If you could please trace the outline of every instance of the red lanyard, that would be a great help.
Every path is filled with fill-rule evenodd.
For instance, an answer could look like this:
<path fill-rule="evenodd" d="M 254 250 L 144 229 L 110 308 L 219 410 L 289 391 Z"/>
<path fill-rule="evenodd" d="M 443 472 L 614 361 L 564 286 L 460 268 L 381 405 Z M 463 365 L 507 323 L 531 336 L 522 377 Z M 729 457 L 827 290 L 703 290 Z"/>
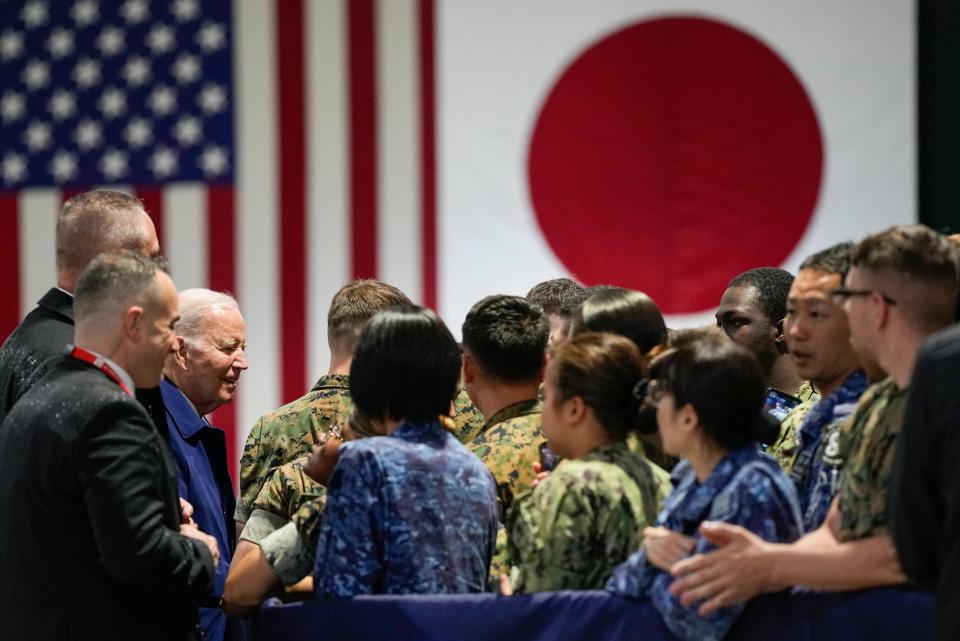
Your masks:
<path fill-rule="evenodd" d="M 127 385 L 110 365 L 100 356 L 80 347 L 74 347 L 70 354 L 72 357 L 92 365 L 97 368 L 111 380 L 120 386 L 122 390 L 130 396 L 134 396 Z"/>

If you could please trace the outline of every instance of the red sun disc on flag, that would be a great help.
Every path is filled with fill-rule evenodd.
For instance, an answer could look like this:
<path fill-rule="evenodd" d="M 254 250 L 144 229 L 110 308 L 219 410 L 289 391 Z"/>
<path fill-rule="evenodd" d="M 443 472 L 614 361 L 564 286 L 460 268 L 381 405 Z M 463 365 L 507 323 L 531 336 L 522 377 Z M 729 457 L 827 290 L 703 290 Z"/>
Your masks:
<path fill-rule="evenodd" d="M 531 138 L 528 162 L 530 195 L 544 237 L 561 262 L 582 282 L 613 284 L 646 291 L 666 313 L 692 313 L 715 307 L 731 277 L 749 268 L 782 264 L 802 237 L 816 206 L 823 172 L 823 141 L 813 105 L 798 78 L 773 50 L 746 32 L 714 20 L 690 17 L 670 17 L 635 23 L 591 45 L 564 70 L 545 100 Z"/>

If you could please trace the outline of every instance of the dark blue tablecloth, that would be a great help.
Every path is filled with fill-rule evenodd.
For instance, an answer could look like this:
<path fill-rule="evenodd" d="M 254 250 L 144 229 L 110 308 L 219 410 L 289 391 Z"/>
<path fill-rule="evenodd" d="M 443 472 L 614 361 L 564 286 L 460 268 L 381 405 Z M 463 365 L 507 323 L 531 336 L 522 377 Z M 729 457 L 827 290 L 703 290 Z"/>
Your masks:
<path fill-rule="evenodd" d="M 510 597 L 492 595 L 375 597 L 283 604 L 274 599 L 263 605 L 258 615 L 259 638 L 268 641 L 325 640 L 354 639 L 360 641 L 461 641 L 520 640 L 611 641 L 625 639 L 648 641 L 674 639 L 648 601 L 627 600 L 599 591 L 543 593 Z M 861 592 L 765 596 L 753 601 L 729 637 L 738 641 L 850 641 L 921 640 L 931 638 L 932 599 L 929 593 L 905 588 L 889 588 Z"/>

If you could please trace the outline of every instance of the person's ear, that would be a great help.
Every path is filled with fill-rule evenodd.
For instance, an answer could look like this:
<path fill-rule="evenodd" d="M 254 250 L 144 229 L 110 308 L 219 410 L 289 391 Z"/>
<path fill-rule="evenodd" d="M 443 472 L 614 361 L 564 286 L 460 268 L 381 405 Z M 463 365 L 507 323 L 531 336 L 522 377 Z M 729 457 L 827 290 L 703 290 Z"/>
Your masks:
<path fill-rule="evenodd" d="M 144 312 L 143 308 L 139 306 L 131 306 L 126 311 L 124 315 L 124 320 L 123 329 L 126 336 L 136 341 L 140 341 L 145 322 L 143 318 Z"/>
<path fill-rule="evenodd" d="M 462 377 L 464 384 L 473 383 L 476 379 L 477 375 L 476 368 L 476 364 L 468 352 L 464 351 L 462 354 Z"/>
<path fill-rule="evenodd" d="M 695 409 L 692 404 L 688 403 L 679 408 L 679 423 L 682 429 L 685 434 L 692 434 L 699 425 L 699 418 Z"/>
<path fill-rule="evenodd" d="M 182 369 L 187 369 L 187 362 L 188 358 L 186 341 L 183 336 L 178 335 L 176 338 L 176 346 L 173 354 L 177 365 Z"/>
<path fill-rule="evenodd" d="M 783 329 L 784 329 L 784 320 L 780 318 L 772 327 L 773 338 L 775 347 L 778 354 L 781 355 L 788 353 L 788 350 Z"/>
<path fill-rule="evenodd" d="M 573 396 L 563 401 L 561 415 L 567 422 L 572 424 L 579 423 L 585 416 L 588 408 L 582 397 L 577 396 Z"/>

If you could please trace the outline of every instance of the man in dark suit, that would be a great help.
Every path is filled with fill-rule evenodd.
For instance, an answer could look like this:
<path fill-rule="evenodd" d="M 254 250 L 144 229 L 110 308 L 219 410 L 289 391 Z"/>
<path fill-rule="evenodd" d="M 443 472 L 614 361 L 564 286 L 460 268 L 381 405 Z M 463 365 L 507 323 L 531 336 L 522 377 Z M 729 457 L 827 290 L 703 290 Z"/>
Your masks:
<path fill-rule="evenodd" d="M 92 261 L 77 283 L 75 304 L 75 349 L 49 365 L 46 372 L 16 404 L 0 428 L 0 560 L 0 639 L 196 639 L 196 600 L 211 592 L 218 553 L 217 541 L 182 519 L 173 464 L 167 449 L 145 410 L 132 396 L 133 387 L 157 387 L 165 358 L 176 346 L 177 299 L 174 284 L 153 259 L 130 251 L 102 255 Z"/>
<path fill-rule="evenodd" d="M 67 201 L 59 214 L 56 230 L 56 252 L 57 286 L 50 289 L 8 338 L 0 351 L 0 423 L 13 405 L 42 373 L 41 365 L 50 357 L 60 355 L 73 338 L 73 292 L 80 274 L 89 262 L 99 253 L 127 249 L 154 256 L 160 252 L 154 225 L 138 199 L 120 192 L 104 190 L 81 193 Z"/>

